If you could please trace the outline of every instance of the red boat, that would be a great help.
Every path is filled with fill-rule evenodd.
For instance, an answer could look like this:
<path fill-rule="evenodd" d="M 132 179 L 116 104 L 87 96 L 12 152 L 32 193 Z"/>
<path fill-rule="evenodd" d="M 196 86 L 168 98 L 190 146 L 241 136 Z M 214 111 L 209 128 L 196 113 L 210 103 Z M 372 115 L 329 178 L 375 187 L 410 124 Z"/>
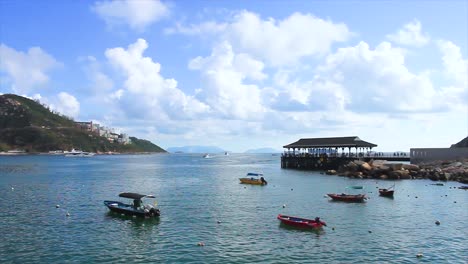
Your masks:
<path fill-rule="evenodd" d="M 282 223 L 291 226 L 310 229 L 319 229 L 326 225 L 326 223 L 322 221 L 318 217 L 314 220 L 296 217 L 288 216 L 280 214 L 277 217 Z"/>
<path fill-rule="evenodd" d="M 386 189 L 379 189 L 379 192 L 380 196 L 391 197 L 393 197 L 394 193 L 394 190 Z"/>
<path fill-rule="evenodd" d="M 335 201 L 354 202 L 364 202 L 366 197 L 365 194 L 359 194 L 355 195 L 347 194 L 341 193 L 343 194 L 326 194 L 330 197 Z"/>

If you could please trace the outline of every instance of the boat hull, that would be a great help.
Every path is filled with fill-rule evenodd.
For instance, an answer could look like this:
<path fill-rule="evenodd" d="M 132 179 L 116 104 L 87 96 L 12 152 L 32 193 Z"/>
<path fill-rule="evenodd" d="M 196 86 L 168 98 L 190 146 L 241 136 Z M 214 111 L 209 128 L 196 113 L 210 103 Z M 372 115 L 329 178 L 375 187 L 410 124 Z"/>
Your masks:
<path fill-rule="evenodd" d="M 276 218 L 282 222 L 280 223 L 290 226 L 298 228 L 309 229 L 320 229 L 324 226 L 326 226 L 325 222 L 321 221 L 318 223 L 314 220 L 296 217 L 279 214 Z"/>
<path fill-rule="evenodd" d="M 380 196 L 391 197 L 395 196 L 394 195 L 394 190 L 380 189 L 379 188 L 379 192 Z"/>
<path fill-rule="evenodd" d="M 243 178 L 239 178 L 240 182 L 244 184 L 260 185 L 264 185 L 266 184 L 259 179 Z"/>
<path fill-rule="evenodd" d="M 135 208 L 131 205 L 116 201 L 104 201 L 104 205 L 109 208 L 110 211 L 121 214 L 140 217 L 159 217 L 161 212 L 157 209 L 153 208 L 155 210 L 149 210 L 137 209 Z"/>
<path fill-rule="evenodd" d="M 364 202 L 366 197 L 364 194 L 354 195 L 333 194 L 332 194 L 326 194 L 335 201 L 350 202 L 355 202 L 357 203 Z"/>

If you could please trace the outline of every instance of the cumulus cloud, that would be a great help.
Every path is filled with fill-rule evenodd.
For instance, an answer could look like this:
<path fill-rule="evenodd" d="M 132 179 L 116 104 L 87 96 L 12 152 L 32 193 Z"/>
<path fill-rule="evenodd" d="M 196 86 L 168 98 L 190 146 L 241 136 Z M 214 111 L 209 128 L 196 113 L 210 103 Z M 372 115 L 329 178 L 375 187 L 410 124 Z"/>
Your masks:
<path fill-rule="evenodd" d="M 211 55 L 207 57 L 198 57 L 190 61 L 189 68 L 195 70 L 200 70 L 202 77 L 202 87 L 201 92 L 196 95 L 201 98 L 214 110 L 215 114 L 223 118 L 236 119 L 242 119 L 259 118 L 259 116 L 264 110 L 262 104 L 261 91 L 257 85 L 244 83 L 247 79 L 254 80 L 261 80 L 267 77 L 262 71 L 264 66 L 262 62 L 255 60 L 246 54 L 234 54 L 232 47 L 228 42 L 223 42 L 216 46 L 213 50 Z"/>
<path fill-rule="evenodd" d="M 11 84 L 11 89 L 16 93 L 26 93 L 30 91 L 41 87 L 49 81 L 48 71 L 61 65 L 61 64 L 50 55 L 38 47 L 32 47 L 26 52 L 18 51 L 4 44 L 0 44 L 0 71 L 6 74 L 8 80 L 5 83 Z"/>
<path fill-rule="evenodd" d="M 52 96 L 43 96 L 39 94 L 34 94 L 31 98 L 35 100 L 39 100 L 40 102 L 49 106 L 51 110 L 53 110 L 63 115 L 74 118 L 78 117 L 80 110 L 80 104 L 78 100 L 72 95 L 66 92 L 61 92 L 56 95 Z"/>
<path fill-rule="evenodd" d="M 404 25 L 402 29 L 398 30 L 396 33 L 387 35 L 387 39 L 399 44 L 404 45 L 420 47 L 428 43 L 430 39 L 427 34 L 422 33 L 422 27 L 420 21 L 416 20 L 412 20 L 414 21 L 408 23 Z"/>
<path fill-rule="evenodd" d="M 173 79 L 166 79 L 161 74 L 161 65 L 150 58 L 143 55 L 148 46 L 147 41 L 143 39 L 139 39 L 134 43 L 129 45 L 127 49 L 119 47 L 106 50 L 105 54 L 110 63 L 117 69 L 119 73 L 125 80 L 122 89 L 113 93 L 114 98 L 120 99 L 120 103 L 125 104 L 125 110 L 129 114 L 135 117 L 142 118 L 146 116 L 161 120 L 169 118 L 176 119 L 189 119 L 196 115 L 205 113 L 210 110 L 207 105 L 186 94 L 177 88 L 177 81 Z"/>
<path fill-rule="evenodd" d="M 438 40 L 437 43 L 439 49 L 442 54 L 442 60 L 444 68 L 444 72 L 450 84 L 450 85 L 443 87 L 442 91 L 445 97 L 451 99 L 450 102 L 457 103 L 465 107 L 468 105 L 468 60 L 463 58 L 460 48 L 451 41 L 443 40 Z"/>
<path fill-rule="evenodd" d="M 352 34 L 344 23 L 336 23 L 316 17 L 310 14 L 294 13 L 282 20 L 277 20 L 270 18 L 263 20 L 258 14 L 247 11 L 243 11 L 238 13 L 232 18 L 230 23 L 218 23 L 208 22 L 197 25 L 184 26 L 178 25 L 174 28 L 167 30 L 167 32 L 173 33 L 177 32 L 182 34 L 193 35 L 198 34 L 215 33 L 219 34 L 220 41 L 228 41 L 232 46 L 235 52 L 242 53 L 246 53 L 253 57 L 269 63 L 271 65 L 276 66 L 285 65 L 297 62 L 301 58 L 307 56 L 327 53 L 333 43 L 346 41 L 350 38 Z"/>
<path fill-rule="evenodd" d="M 346 107 L 352 111 L 365 112 L 383 112 L 390 111 L 411 112 L 440 110 L 441 105 L 438 105 L 436 98 L 438 94 L 431 81 L 428 73 L 413 73 L 405 66 L 405 53 L 402 49 L 396 48 L 387 42 L 380 43 L 375 49 L 371 49 L 367 43 L 361 42 L 353 47 L 340 48 L 334 53 L 327 56 L 325 64 L 319 67 L 319 71 L 322 76 L 342 87 L 348 100 Z"/>
<path fill-rule="evenodd" d="M 150 25 L 168 16 L 170 12 L 169 7 L 160 1 L 158 0 L 112 0 L 108 1 L 98 1 L 92 6 L 92 10 L 110 26 L 117 26 L 122 24 L 126 24 L 132 29 L 141 31 Z"/>

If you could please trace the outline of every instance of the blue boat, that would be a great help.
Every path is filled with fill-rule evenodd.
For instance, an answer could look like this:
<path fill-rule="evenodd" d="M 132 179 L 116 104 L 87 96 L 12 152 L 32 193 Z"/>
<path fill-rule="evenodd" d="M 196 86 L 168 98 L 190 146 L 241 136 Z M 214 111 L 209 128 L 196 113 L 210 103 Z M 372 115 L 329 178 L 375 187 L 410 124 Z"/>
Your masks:
<path fill-rule="evenodd" d="M 104 205 L 108 207 L 112 212 L 128 215 L 142 217 L 160 217 L 160 210 L 150 204 L 144 204 L 142 200 L 144 198 L 156 198 L 152 195 L 147 195 L 135 193 L 120 193 L 118 197 L 133 199 L 133 204 L 129 204 L 123 203 L 119 201 L 110 201 L 108 200 L 104 201 Z"/>

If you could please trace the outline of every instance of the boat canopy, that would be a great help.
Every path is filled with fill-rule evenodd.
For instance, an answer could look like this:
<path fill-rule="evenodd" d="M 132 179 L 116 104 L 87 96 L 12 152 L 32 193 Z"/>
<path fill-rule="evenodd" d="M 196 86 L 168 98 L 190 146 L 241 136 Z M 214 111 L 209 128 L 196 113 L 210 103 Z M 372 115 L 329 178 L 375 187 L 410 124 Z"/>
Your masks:
<path fill-rule="evenodd" d="M 121 197 L 133 199 L 152 198 L 156 198 L 155 197 L 154 195 L 149 195 L 134 193 L 121 193 L 120 192 L 119 197 Z"/>
<path fill-rule="evenodd" d="M 261 173 L 253 173 L 249 172 L 248 174 L 247 172 L 247 176 L 263 176 L 263 174 Z"/>

